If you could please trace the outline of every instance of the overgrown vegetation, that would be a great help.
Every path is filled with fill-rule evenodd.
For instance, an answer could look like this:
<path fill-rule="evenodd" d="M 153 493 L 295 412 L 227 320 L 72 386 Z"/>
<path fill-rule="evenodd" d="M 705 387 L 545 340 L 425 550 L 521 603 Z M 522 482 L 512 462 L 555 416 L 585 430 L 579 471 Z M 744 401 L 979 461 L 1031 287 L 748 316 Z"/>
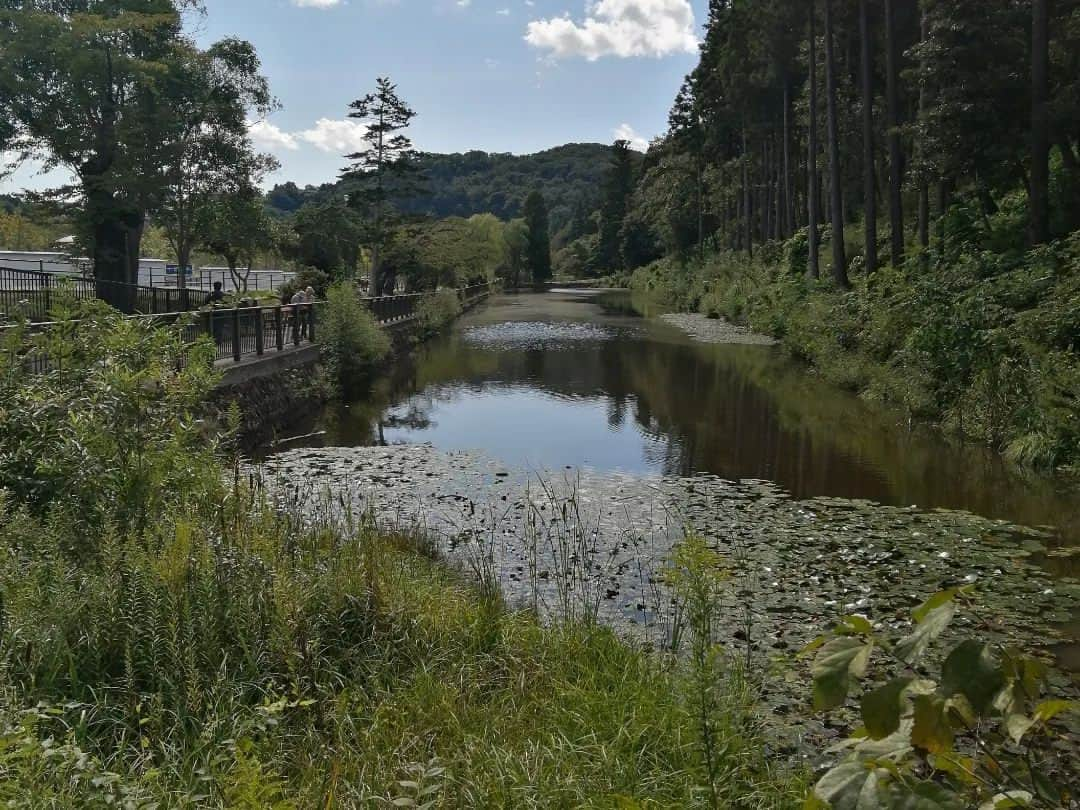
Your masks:
<path fill-rule="evenodd" d="M 344 390 L 368 376 L 377 364 L 385 358 L 390 349 L 390 340 L 361 300 L 353 283 L 341 282 L 328 287 L 325 305 L 319 308 L 316 335 L 322 349 L 322 359 L 331 375 Z"/>
<path fill-rule="evenodd" d="M 863 689 L 858 710 L 863 726 L 837 749 L 851 752 L 819 779 L 806 806 L 843 808 L 978 807 L 987 809 L 1025 807 L 1069 807 L 1076 796 L 1062 765 L 1072 753 L 1063 753 L 1056 744 L 1066 736 L 1054 721 L 1080 708 L 1077 702 L 1045 698 L 1046 663 L 1015 650 L 1000 649 L 971 637 L 959 643 L 943 657 L 938 681 L 927 679 L 920 667 L 934 641 L 950 625 L 962 602 L 971 602 L 972 586 L 937 593 L 913 612 L 914 631 L 895 641 L 882 636 L 865 616 L 846 616 L 831 632 L 808 646 L 816 652 L 813 668 L 815 708 L 832 711 L 843 706 L 849 692 L 868 672 L 873 661 L 886 658 L 881 679 Z"/>
<path fill-rule="evenodd" d="M 987 229 L 974 209 L 956 205 L 950 214 L 945 239 L 896 268 L 882 268 L 874 275 L 852 274 L 854 288 L 847 292 L 805 276 L 806 232 L 783 244 L 770 243 L 753 258 L 728 252 L 711 255 L 705 263 L 684 265 L 669 258 L 634 273 L 632 286 L 677 306 L 728 318 L 779 338 L 788 351 L 811 362 L 829 381 L 902 409 L 911 418 L 938 420 L 956 431 L 1004 451 L 1019 463 L 1046 468 L 1074 464 L 1080 456 L 1080 362 L 1075 351 L 1080 339 L 1080 240 L 1077 236 L 1033 249 L 991 249 L 995 242 L 1008 244 L 1008 228 L 1023 233 L 1024 219 L 1022 204 L 1004 211 Z"/>
<path fill-rule="evenodd" d="M 398 806 L 460 807 L 699 806 L 790 807 L 800 790 L 768 764 L 743 699 L 714 668 L 706 705 L 689 699 L 704 683 L 674 659 L 643 653 L 588 623 L 558 622 L 543 628 L 530 614 L 509 612 L 492 587 L 477 587 L 439 561 L 420 536 L 379 527 L 371 515 L 354 515 L 330 497 L 318 504 L 270 501 L 256 481 L 218 463 L 214 439 L 198 422 L 200 400 L 212 382 L 206 345 L 184 353 L 178 329 L 150 329 L 95 309 L 76 311 L 47 342 L 52 362 L 44 374 L 27 371 L 40 339 L 9 330 L 0 367 L 0 555 L 0 800 L 10 807 L 369 807 L 381 801 Z"/>
<path fill-rule="evenodd" d="M 431 294 L 424 296 L 417 307 L 415 319 L 416 319 L 418 335 L 421 339 L 436 334 L 459 317 L 462 311 L 462 305 L 458 292 L 453 289 L 443 288 Z"/>

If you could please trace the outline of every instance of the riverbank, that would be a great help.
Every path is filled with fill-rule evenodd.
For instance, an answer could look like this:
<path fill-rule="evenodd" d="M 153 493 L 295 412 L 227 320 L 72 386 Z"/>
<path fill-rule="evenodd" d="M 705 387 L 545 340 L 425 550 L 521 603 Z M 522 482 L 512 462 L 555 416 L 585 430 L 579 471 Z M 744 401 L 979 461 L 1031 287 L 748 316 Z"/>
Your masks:
<path fill-rule="evenodd" d="M 786 352 L 809 363 L 826 381 L 899 410 L 906 419 L 932 422 L 995 449 L 1022 466 L 1070 471 L 1080 456 L 1080 366 L 1075 347 L 1080 333 L 1075 314 L 1080 310 L 1080 243 L 1073 239 L 1028 253 L 989 254 L 955 243 L 911 259 L 900 269 L 882 268 L 870 279 L 854 274 L 852 291 L 838 291 L 827 282 L 809 281 L 802 272 L 805 243 L 795 239 L 783 246 L 766 245 L 751 260 L 742 254 L 718 253 L 701 264 L 665 259 L 634 272 L 629 284 L 635 292 L 657 299 L 678 310 L 722 317 L 777 340 Z"/>

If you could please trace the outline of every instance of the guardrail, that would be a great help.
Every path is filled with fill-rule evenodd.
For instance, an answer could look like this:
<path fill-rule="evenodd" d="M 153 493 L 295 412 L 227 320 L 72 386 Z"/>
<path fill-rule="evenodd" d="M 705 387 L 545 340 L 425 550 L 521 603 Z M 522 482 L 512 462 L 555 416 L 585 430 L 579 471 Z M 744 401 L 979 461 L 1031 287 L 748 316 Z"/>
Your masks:
<path fill-rule="evenodd" d="M 215 345 L 215 358 L 219 361 L 231 360 L 235 362 L 273 352 L 279 352 L 315 342 L 319 311 L 324 305 L 321 301 L 309 304 L 258 306 L 219 307 L 195 312 L 177 312 L 130 316 L 134 319 L 145 320 L 164 326 L 174 325 L 182 321 L 183 340 L 189 344 L 208 336 Z M 411 294 L 362 299 L 369 308 L 378 323 L 385 326 L 406 321 L 415 317 L 419 302 L 433 293 Z M 465 308 L 487 297 L 492 289 L 488 284 L 480 284 L 455 290 Z M 32 351 L 21 359 L 32 372 L 39 373 L 49 370 L 49 358 L 43 351 Z M 32 332 L 43 332 L 57 324 L 49 322 L 31 323 Z M 13 327 L 0 327 L 0 335 L 5 330 Z"/>
<path fill-rule="evenodd" d="M 110 300 L 122 300 L 129 304 L 129 308 L 134 314 L 152 315 L 191 311 L 198 308 L 206 302 L 207 294 L 199 290 L 146 287 L 79 276 L 68 276 L 36 271 L 0 267 L 0 315 L 25 317 L 31 320 L 43 320 L 48 317 L 61 291 L 77 300 L 90 300 L 100 297 L 100 291 L 108 291 Z"/>

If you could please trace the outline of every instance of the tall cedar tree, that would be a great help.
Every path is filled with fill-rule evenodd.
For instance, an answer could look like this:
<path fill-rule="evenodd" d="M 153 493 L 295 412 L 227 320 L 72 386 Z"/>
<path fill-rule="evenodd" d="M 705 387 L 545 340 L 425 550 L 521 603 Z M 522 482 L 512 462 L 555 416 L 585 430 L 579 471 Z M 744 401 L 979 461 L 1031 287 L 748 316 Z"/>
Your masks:
<path fill-rule="evenodd" d="M 833 0 L 825 0 L 826 91 L 827 97 L 827 132 L 828 138 L 831 218 L 832 236 L 831 240 L 833 259 L 832 275 L 836 283 L 842 287 L 848 287 L 846 250 L 844 240 L 844 219 L 838 124 L 837 95 L 837 65 L 835 57 Z"/>
<path fill-rule="evenodd" d="M 899 73 L 899 48 L 895 0 L 885 0 L 886 54 L 886 96 L 889 160 L 889 202 L 891 261 L 894 268 L 902 263 L 904 254 L 904 224 L 902 191 L 903 179 L 903 155 L 900 126 Z"/>
<path fill-rule="evenodd" d="M 869 274 L 875 272 L 877 265 L 877 225 L 873 102 L 874 95 L 873 80 L 873 45 L 869 16 L 869 0 L 859 0 L 861 51 L 861 93 L 863 133 L 864 227 L 865 234 L 864 249 L 865 270 Z"/>
<path fill-rule="evenodd" d="M 809 12 L 809 111 L 808 134 L 808 188 L 807 192 L 808 210 L 808 275 L 815 280 L 820 277 L 820 228 L 818 154 L 818 108 L 819 104 L 818 93 L 816 11 L 816 0 L 811 0 Z"/>
<path fill-rule="evenodd" d="M 609 273 L 622 269 L 623 263 L 621 252 L 621 234 L 629 203 L 634 187 L 634 169 L 629 142 L 625 140 L 616 140 L 612 147 L 611 164 L 604 182 L 596 260 L 597 271 Z"/>
<path fill-rule="evenodd" d="M 1040 244 L 1049 240 L 1049 161 L 1050 139 L 1049 98 L 1049 0 L 1032 0 L 1032 83 L 1030 213 L 1030 239 L 1033 244 Z"/>
<path fill-rule="evenodd" d="M 388 77 L 378 77 L 375 91 L 351 103 L 349 118 L 361 121 L 367 128 L 364 136 L 368 149 L 346 156 L 353 163 L 342 172 L 348 189 L 350 207 L 362 212 L 369 224 L 369 244 L 371 252 L 371 288 L 375 297 L 391 293 L 387 283 L 394 271 L 385 272 L 380 260 L 390 237 L 395 217 L 392 201 L 414 192 L 419 180 L 415 166 L 416 154 L 411 140 L 404 132 L 417 114 L 397 96 L 397 88 Z"/>
<path fill-rule="evenodd" d="M 552 277 L 550 238 L 547 205 L 543 196 L 539 191 L 532 191 L 526 199 L 523 208 L 524 221 L 528 229 L 528 239 L 526 249 L 526 263 L 535 284 L 541 284 Z"/>

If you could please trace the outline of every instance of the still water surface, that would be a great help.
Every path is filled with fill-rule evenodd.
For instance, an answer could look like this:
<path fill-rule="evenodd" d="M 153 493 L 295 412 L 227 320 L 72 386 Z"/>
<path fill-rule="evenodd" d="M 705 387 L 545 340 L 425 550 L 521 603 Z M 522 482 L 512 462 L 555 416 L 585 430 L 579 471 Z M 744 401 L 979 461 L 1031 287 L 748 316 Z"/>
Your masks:
<path fill-rule="evenodd" d="M 876 408 L 819 380 L 775 347 L 703 344 L 661 321 L 640 316 L 626 293 L 564 292 L 499 296 L 402 361 L 359 402 L 330 408 L 304 430 L 325 429 L 324 444 L 340 446 L 427 442 L 441 449 L 479 449 L 508 465 L 540 471 L 579 467 L 650 474 L 690 475 L 701 472 L 733 479 L 763 479 L 775 482 L 799 498 L 821 495 L 872 500 L 887 504 L 964 510 L 1027 525 L 1058 527 L 1058 542 L 1074 546 L 1080 536 L 1080 498 L 1062 482 L 1044 477 L 1022 477 L 988 451 L 951 442 L 934 430 L 909 428 L 896 414 Z M 1052 563 L 1062 573 L 1073 573 L 1066 557 Z"/>

